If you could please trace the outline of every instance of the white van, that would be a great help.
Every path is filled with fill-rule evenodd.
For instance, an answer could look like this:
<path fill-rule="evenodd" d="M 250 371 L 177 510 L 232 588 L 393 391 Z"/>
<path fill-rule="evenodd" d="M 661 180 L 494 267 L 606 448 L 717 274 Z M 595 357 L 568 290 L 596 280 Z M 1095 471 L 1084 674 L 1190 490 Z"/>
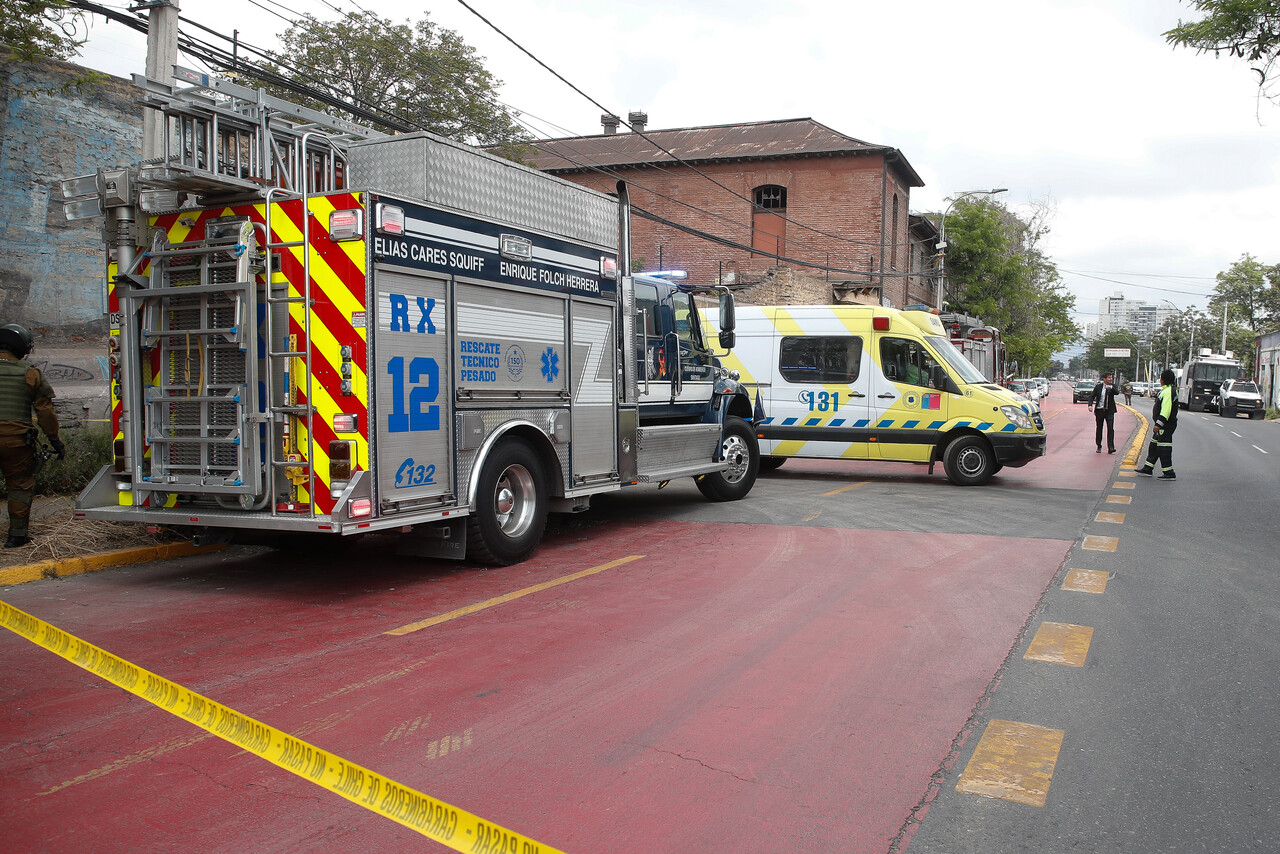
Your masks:
<path fill-rule="evenodd" d="M 776 468 L 789 457 L 902 461 L 932 465 L 942 460 L 948 480 L 961 485 L 981 485 L 1004 466 L 1019 467 L 1045 454 L 1046 436 L 1039 406 L 986 379 L 949 341 L 936 313 L 868 306 L 737 306 L 736 344 L 729 356 L 720 357 L 725 368 L 738 371 L 744 384 L 756 388 L 756 432 L 761 445 L 762 469 Z"/>

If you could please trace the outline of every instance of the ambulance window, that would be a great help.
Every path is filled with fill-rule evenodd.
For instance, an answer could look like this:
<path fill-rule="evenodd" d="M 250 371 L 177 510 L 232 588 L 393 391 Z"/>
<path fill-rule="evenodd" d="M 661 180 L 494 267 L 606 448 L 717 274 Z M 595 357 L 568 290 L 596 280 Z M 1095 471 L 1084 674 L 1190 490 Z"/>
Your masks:
<path fill-rule="evenodd" d="M 779 358 L 779 372 L 788 382 L 813 384 L 822 383 L 849 384 L 858 379 L 862 350 L 862 338 L 853 336 L 815 336 L 811 337 L 782 337 Z"/>
<path fill-rule="evenodd" d="M 939 387 L 942 371 L 938 363 L 918 341 L 885 336 L 880 339 L 881 367 L 887 379 L 895 382 L 923 387 Z"/>

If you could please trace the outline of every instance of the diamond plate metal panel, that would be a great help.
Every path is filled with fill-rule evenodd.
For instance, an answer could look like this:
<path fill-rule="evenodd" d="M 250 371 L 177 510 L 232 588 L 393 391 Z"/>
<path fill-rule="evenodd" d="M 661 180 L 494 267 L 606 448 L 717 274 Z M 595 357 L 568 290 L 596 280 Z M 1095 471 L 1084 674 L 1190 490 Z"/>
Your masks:
<path fill-rule="evenodd" d="M 615 251 L 618 243 L 617 201 L 594 191 L 446 139 L 423 132 L 354 144 L 348 153 L 352 186 L 422 201 Z"/>
<path fill-rule="evenodd" d="M 474 418 L 478 415 L 483 426 L 483 433 L 485 440 L 496 430 L 512 420 L 527 421 L 548 433 L 554 416 L 563 409 L 539 408 L 514 411 L 509 409 L 493 410 L 472 410 L 458 414 L 455 427 L 459 432 L 464 430 L 463 418 L 464 414 Z M 460 451 L 457 456 L 457 480 L 461 503 L 465 503 L 469 491 L 478 451 Z M 569 444 L 560 443 L 552 445 L 559 460 L 561 472 L 570 471 Z M 569 486 L 562 479 L 559 490 L 548 485 L 548 494 L 561 493 Z"/>

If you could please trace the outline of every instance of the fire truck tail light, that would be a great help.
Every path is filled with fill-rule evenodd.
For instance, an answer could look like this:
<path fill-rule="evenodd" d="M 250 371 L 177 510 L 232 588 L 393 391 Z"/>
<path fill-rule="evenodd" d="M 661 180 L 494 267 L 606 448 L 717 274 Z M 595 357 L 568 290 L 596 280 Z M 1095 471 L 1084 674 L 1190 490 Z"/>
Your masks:
<path fill-rule="evenodd" d="M 335 433 L 358 433 L 358 415 L 354 413 L 339 413 L 334 416 L 332 425 Z"/>
<path fill-rule="evenodd" d="M 370 498 L 359 498 L 351 501 L 349 505 L 349 515 L 353 518 L 360 518 L 370 516 L 372 512 L 372 503 Z"/>
<path fill-rule="evenodd" d="M 354 442 L 345 440 L 336 440 L 329 443 L 329 456 L 330 462 L 329 471 L 331 484 L 340 481 L 348 481 L 351 477 L 353 468 Z"/>
<path fill-rule="evenodd" d="M 359 209 L 333 210 L 329 218 L 329 231 L 330 239 L 336 242 L 358 239 L 363 235 L 363 211 Z"/>
<path fill-rule="evenodd" d="M 379 203 L 377 207 L 377 227 L 380 232 L 393 235 L 404 235 L 405 220 L 403 208 Z"/>
<path fill-rule="evenodd" d="M 600 260 L 600 276 L 605 279 L 616 280 L 618 270 L 616 258 L 602 256 Z"/>

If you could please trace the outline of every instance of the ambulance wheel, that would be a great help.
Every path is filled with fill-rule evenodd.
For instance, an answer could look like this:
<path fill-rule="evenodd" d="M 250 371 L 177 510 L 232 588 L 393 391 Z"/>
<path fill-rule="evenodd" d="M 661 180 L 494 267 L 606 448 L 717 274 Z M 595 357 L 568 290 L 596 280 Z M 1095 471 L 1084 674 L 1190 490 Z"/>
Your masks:
<path fill-rule="evenodd" d="M 468 519 L 467 556 L 477 561 L 505 566 L 521 562 L 530 556 L 540 541 L 545 525 L 548 509 L 541 466 L 533 449 L 523 439 L 511 438 L 502 442 L 490 452 L 484 461 L 478 481 L 476 510 Z"/>
<path fill-rule="evenodd" d="M 985 440 L 979 436 L 965 435 L 956 439 L 948 446 L 944 455 L 944 466 L 947 477 L 953 483 L 966 486 L 984 484 L 996 471 L 996 462 L 993 452 Z"/>
<path fill-rule="evenodd" d="M 761 463 L 757 440 L 749 424 L 740 418 L 731 416 L 726 421 L 723 433 L 721 450 L 729 465 L 725 471 L 703 475 L 694 479 L 698 488 L 707 499 L 714 501 L 729 501 L 741 499 L 749 493 L 757 476 Z"/>
<path fill-rule="evenodd" d="M 761 473 L 772 471 L 778 469 L 785 463 L 787 458 L 775 456 L 762 456 L 760 459 L 759 469 Z"/>

